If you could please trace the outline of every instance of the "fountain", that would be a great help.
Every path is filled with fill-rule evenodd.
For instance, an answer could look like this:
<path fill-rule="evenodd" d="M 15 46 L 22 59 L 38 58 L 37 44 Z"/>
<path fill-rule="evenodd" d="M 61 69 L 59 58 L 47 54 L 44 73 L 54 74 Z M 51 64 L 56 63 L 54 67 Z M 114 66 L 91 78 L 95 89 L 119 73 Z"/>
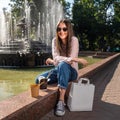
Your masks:
<path fill-rule="evenodd" d="M 5 20 L 5 12 L 4 8 L 0 16 L 1 20 L 0 24 L 1 22 L 0 27 L 0 44 L 3 45 L 8 42 L 6 41 L 7 39 L 7 24 Z"/>
<path fill-rule="evenodd" d="M 30 67 L 43 65 L 46 58 L 47 57 L 51 56 L 51 41 L 52 39 L 55 35 L 56 25 L 60 19 L 64 18 L 63 6 L 62 5 L 58 0 L 40 0 L 37 4 L 37 2 L 29 2 L 25 0 L 24 5 L 24 10 L 22 14 L 22 16 L 20 20 L 16 20 L 16 18 L 13 18 L 12 14 L 8 13 L 4 10 L 0 17 L 0 66 L 3 67 L 9 66 L 12 67 L 17 67 L 30 66 Z M 38 60 L 40 61 L 42 62 L 38 62 Z"/>

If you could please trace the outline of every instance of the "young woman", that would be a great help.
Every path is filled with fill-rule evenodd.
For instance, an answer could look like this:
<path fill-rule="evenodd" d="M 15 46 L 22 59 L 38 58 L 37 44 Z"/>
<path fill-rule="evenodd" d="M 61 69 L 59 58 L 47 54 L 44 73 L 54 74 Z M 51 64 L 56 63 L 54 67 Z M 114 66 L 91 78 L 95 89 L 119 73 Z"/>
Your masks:
<path fill-rule="evenodd" d="M 49 78 L 48 84 L 57 82 L 58 83 L 58 87 L 60 94 L 56 109 L 55 114 L 59 116 L 63 116 L 65 113 L 64 105 L 65 107 L 64 99 L 67 87 L 68 87 L 68 82 L 74 80 L 76 80 L 78 76 L 78 62 L 79 62 L 84 65 L 88 64 L 87 63 L 87 61 L 83 59 L 78 58 L 79 47 L 79 43 L 77 38 L 73 35 L 73 28 L 71 22 L 67 20 L 61 20 L 58 24 L 56 30 L 56 36 L 52 41 L 52 53 L 53 59 L 49 58 L 46 60 L 46 64 L 52 64 L 56 66 L 54 67 L 56 68 L 52 69 L 52 72 Z M 39 83 L 39 81 L 42 76 L 45 77 L 49 74 L 50 71 L 48 71 L 42 74 L 37 76 L 36 81 L 36 83 Z"/>

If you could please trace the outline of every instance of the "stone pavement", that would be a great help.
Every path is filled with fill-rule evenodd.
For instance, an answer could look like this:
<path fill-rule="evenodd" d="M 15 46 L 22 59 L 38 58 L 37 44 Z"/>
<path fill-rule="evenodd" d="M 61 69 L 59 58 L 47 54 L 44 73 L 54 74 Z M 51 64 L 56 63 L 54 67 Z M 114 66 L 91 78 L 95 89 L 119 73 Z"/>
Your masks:
<path fill-rule="evenodd" d="M 95 75 L 90 78 L 95 86 L 95 93 L 93 107 L 93 111 L 87 112 L 70 112 L 67 107 L 66 110 L 66 114 L 62 117 L 58 117 L 54 115 L 54 110 L 51 111 L 42 118 L 41 120 L 120 120 L 120 58 L 118 58 L 117 61 L 116 61 L 108 66 L 104 70 L 99 72 Z"/>

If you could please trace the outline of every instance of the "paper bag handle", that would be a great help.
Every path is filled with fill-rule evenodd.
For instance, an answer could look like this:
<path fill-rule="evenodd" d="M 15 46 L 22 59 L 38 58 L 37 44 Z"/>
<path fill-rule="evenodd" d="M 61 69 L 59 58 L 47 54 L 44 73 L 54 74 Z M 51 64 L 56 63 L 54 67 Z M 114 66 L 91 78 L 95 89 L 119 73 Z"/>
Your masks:
<path fill-rule="evenodd" d="M 90 84 L 90 80 L 87 78 L 81 78 L 78 80 L 78 84 L 82 84 L 82 81 L 86 81 L 87 83 L 84 84 Z"/>

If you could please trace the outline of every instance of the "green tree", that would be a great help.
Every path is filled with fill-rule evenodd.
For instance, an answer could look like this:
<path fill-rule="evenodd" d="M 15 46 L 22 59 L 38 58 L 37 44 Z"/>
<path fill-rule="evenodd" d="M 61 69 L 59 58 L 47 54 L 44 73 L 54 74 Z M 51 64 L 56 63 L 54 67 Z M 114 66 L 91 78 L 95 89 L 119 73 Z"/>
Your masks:
<path fill-rule="evenodd" d="M 73 18 L 74 28 L 76 32 L 76 34 L 80 39 L 80 43 L 81 43 L 83 48 L 85 49 L 94 50 L 97 48 L 102 49 L 100 50 L 105 49 L 106 45 L 109 44 L 113 44 L 113 39 L 115 38 L 114 31 L 119 31 L 119 29 L 116 29 L 116 25 L 118 25 L 119 24 L 118 19 L 120 18 L 118 14 L 120 12 L 114 12 L 114 9 L 115 9 L 118 11 L 120 8 L 117 3 L 117 5 L 118 7 L 112 5 L 115 3 L 115 0 L 74 0 L 73 8 L 72 10 Z M 109 13 L 108 15 L 108 11 L 112 10 L 111 11 L 112 14 Z M 116 35 L 119 36 L 119 34 Z M 115 44 L 115 39 L 114 42 Z M 113 14 L 114 13 L 114 16 Z"/>
<path fill-rule="evenodd" d="M 114 1 L 113 7 L 114 5 L 114 10 L 113 23 L 113 36 L 115 39 L 115 44 L 114 42 L 115 46 L 118 45 L 119 45 L 120 48 L 120 11 L 119 13 L 120 9 L 120 1 L 116 1 L 115 3 Z"/>
<path fill-rule="evenodd" d="M 18 15 L 20 18 L 23 13 L 24 5 L 24 3 L 23 5 L 24 0 L 10 0 L 10 4 L 9 5 L 11 6 L 11 10 L 12 14 L 15 18 L 18 18 Z"/>
<path fill-rule="evenodd" d="M 88 49 L 94 49 L 94 45 L 93 44 L 96 37 L 96 33 L 94 32 L 97 32 L 95 24 L 96 24 L 96 20 L 94 16 L 95 16 L 95 12 L 96 8 L 94 6 L 94 1 L 88 0 L 74 0 L 73 8 L 72 10 L 73 16 L 73 20 L 74 26 L 76 33 L 81 39 L 80 38 L 80 43 L 81 43 L 83 48 Z"/>

